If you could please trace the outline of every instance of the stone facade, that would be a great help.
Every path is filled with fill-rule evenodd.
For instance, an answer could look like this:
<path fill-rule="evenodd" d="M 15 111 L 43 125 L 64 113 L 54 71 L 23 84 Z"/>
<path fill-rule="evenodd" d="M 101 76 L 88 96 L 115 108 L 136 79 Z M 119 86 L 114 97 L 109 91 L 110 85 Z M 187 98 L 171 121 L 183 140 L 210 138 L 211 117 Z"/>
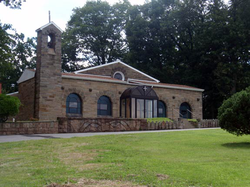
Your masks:
<path fill-rule="evenodd" d="M 82 106 L 82 117 L 87 118 L 93 117 L 97 117 L 97 102 L 99 98 L 103 95 L 107 96 L 110 98 L 112 105 L 112 117 L 120 117 L 120 99 L 121 95 L 126 89 L 131 87 L 131 85 L 127 85 L 116 83 L 112 83 L 92 81 L 86 81 L 63 78 L 62 80 L 62 84 L 64 88 L 61 103 L 62 112 L 62 116 L 66 116 L 66 102 L 67 96 L 71 93 L 76 93 L 81 97 L 83 105 Z M 167 109 L 167 117 L 174 119 L 179 118 L 179 110 L 180 106 L 183 102 L 187 102 L 191 107 L 193 115 L 192 117 L 198 119 L 202 119 L 202 96 L 201 92 L 195 91 L 181 90 L 177 89 L 159 88 L 155 87 L 154 89 L 158 96 L 166 105 Z"/>

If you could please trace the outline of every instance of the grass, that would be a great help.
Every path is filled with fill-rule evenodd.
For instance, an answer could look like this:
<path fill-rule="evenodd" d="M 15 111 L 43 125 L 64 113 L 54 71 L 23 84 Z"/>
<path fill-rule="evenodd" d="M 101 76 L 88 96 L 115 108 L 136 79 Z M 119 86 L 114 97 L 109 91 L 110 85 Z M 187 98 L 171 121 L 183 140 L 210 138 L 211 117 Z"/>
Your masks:
<path fill-rule="evenodd" d="M 103 180 L 118 181 L 126 185 L 119 186 L 132 186 L 132 183 L 147 186 L 154 186 L 201 187 L 220 186 L 245 187 L 250 186 L 250 136 L 237 137 L 218 129 L 216 130 L 209 130 L 155 133 L 117 135 L 99 136 L 79 138 L 63 139 L 52 139 L 6 143 L 0 143 L 0 186 L 43 186 L 55 183 L 59 184 L 74 183 L 84 179 L 93 179 L 96 181 L 105 181 Z M 116 186 L 114 184 L 105 186 Z"/>

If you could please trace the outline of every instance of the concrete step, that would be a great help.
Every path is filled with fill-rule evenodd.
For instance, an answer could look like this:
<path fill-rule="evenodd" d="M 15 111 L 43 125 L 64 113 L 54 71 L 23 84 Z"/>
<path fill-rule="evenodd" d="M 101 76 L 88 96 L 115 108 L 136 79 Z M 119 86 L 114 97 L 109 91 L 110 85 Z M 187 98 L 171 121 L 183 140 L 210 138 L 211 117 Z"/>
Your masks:
<path fill-rule="evenodd" d="M 187 129 L 196 128 L 193 124 L 188 121 L 188 119 L 180 119 L 180 123 L 182 123 L 183 129 Z"/>

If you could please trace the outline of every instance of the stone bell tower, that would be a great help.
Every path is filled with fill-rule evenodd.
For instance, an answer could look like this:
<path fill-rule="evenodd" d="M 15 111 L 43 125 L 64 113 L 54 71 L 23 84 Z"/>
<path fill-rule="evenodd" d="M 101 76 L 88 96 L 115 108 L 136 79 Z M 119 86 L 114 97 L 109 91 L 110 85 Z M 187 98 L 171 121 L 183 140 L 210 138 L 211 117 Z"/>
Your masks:
<path fill-rule="evenodd" d="M 44 26 L 36 30 L 37 34 L 37 59 L 35 80 L 36 84 L 35 89 L 35 112 L 34 116 L 40 120 L 55 120 L 61 116 L 61 96 L 62 92 L 61 87 L 62 83 L 61 70 L 61 36 L 62 30 L 56 25 L 52 21 Z"/>

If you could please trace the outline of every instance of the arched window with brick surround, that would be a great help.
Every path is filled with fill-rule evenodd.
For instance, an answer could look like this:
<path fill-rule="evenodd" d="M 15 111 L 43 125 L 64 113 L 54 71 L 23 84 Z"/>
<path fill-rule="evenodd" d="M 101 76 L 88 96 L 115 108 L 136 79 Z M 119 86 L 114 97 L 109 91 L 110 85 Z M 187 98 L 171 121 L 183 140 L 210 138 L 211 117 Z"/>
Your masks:
<path fill-rule="evenodd" d="M 185 102 L 181 104 L 180 107 L 180 117 L 182 118 L 191 119 L 192 117 L 191 113 L 191 109 L 190 105 L 186 102 Z"/>
<path fill-rule="evenodd" d="M 112 105 L 110 100 L 109 97 L 105 96 L 101 96 L 98 100 L 97 107 L 97 115 L 100 116 L 112 116 Z"/>
<path fill-rule="evenodd" d="M 167 116 L 166 113 L 166 105 L 163 101 L 159 100 L 158 103 L 158 117 L 166 117 Z"/>
<path fill-rule="evenodd" d="M 82 102 L 80 96 L 76 95 L 78 94 L 72 93 L 68 95 L 66 102 L 66 112 L 67 116 L 77 117 L 81 117 L 82 113 Z"/>

